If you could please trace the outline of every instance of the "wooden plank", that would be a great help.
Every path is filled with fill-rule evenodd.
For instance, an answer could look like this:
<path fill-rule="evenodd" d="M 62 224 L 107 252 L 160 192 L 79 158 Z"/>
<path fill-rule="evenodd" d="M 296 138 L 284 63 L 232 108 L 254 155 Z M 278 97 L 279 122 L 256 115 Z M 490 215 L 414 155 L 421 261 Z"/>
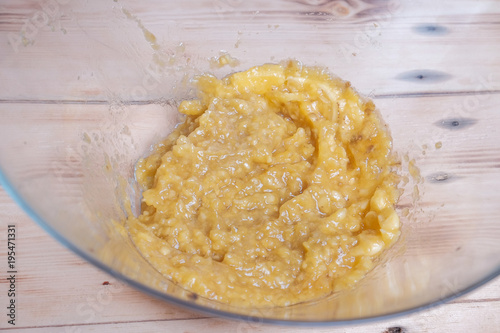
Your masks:
<path fill-rule="evenodd" d="M 226 321 L 217 319 L 202 319 L 206 316 L 183 310 L 154 299 L 119 283 L 109 276 L 86 263 L 64 248 L 26 217 L 2 190 L 0 194 L 0 201 L 2 228 L 8 223 L 16 222 L 19 236 L 18 247 L 20 251 L 18 255 L 20 267 L 18 321 L 15 332 L 107 332 L 119 329 L 124 332 L 155 332 L 159 329 L 171 331 L 195 331 L 203 330 L 209 332 L 232 331 L 269 332 L 276 331 L 275 327 L 251 323 Z M 500 326 L 498 314 L 500 309 L 500 280 L 497 279 L 472 293 L 447 305 L 405 317 L 367 325 L 350 327 L 349 332 L 382 332 L 389 327 L 403 327 L 409 332 L 430 332 L 438 330 L 442 332 L 476 332 L 482 330 L 495 333 L 493 328 Z M 319 332 L 345 332 L 345 329 L 328 329 L 315 330 Z M 277 331 L 290 332 L 302 332 L 302 329 L 281 328 Z M 0 255 L 0 261 L 4 261 L 5 257 L 3 251 Z M 0 327 L 7 328 L 4 322 L 0 322 Z M 103 285 L 107 280 L 111 285 Z"/>
<path fill-rule="evenodd" d="M 268 62 L 296 57 L 305 63 L 328 66 L 333 72 L 350 81 L 364 94 L 386 95 L 397 94 L 484 91 L 499 91 L 500 24 L 496 24 L 500 6 L 496 1 L 461 0 L 452 4 L 427 0 L 416 2 L 402 1 L 397 10 L 389 10 L 383 2 L 360 2 L 359 8 L 351 8 L 352 13 L 343 18 L 334 15 L 332 6 L 315 6 L 299 1 L 271 8 L 263 2 L 254 3 L 222 0 L 207 1 L 204 7 L 185 9 L 190 5 L 155 0 L 140 4 L 130 1 L 116 3 L 94 2 L 91 9 L 86 3 L 74 2 L 60 6 L 53 19 L 39 28 L 14 51 L 8 43 L 23 30 L 24 23 L 42 10 L 36 1 L 19 2 L 11 0 L 1 4 L 3 14 L 0 18 L 0 82 L 8 82 L 0 91 L 0 100 L 69 100 L 78 101 L 155 100 L 186 95 L 189 89 L 185 85 L 185 81 L 197 73 L 209 71 L 221 76 L 233 71 Z M 242 63 L 235 68 L 211 69 L 209 59 L 218 55 L 221 50 L 227 50 Z M 144 36 L 146 30 L 154 34 L 159 50 L 154 50 Z M 426 33 L 428 26 L 438 29 L 438 33 Z M 156 58 L 170 65 L 157 66 Z M 127 18 L 122 8 L 134 15 Z M 214 30 L 207 35 L 206 26 Z M 208 15 L 216 9 L 218 15 Z"/>
<path fill-rule="evenodd" d="M 175 332 L 263 332 L 282 332 L 299 333 L 304 332 L 333 333 L 350 332 L 354 333 L 395 332 L 404 332 L 408 333 L 419 332 L 441 332 L 446 333 L 475 332 L 484 332 L 499 333 L 500 319 L 497 315 L 500 311 L 500 302 L 496 302 L 457 304 L 451 304 L 422 313 L 398 319 L 394 319 L 376 323 L 344 327 L 340 328 L 333 327 L 319 328 L 303 328 L 295 326 L 280 327 L 254 322 L 239 322 L 210 318 L 204 318 L 184 320 L 164 320 L 82 325 L 76 326 L 37 327 L 12 330 L 16 332 L 26 333 L 35 332 L 46 333 L 59 332 L 114 332 L 118 331 L 126 333 L 131 332 L 155 333 L 160 331 Z"/>
<path fill-rule="evenodd" d="M 209 331 L 243 329 L 238 323 L 209 319 L 204 315 L 183 310 L 154 299 L 121 284 L 106 274 L 96 269 L 65 249 L 33 223 L 11 200 L 4 191 L 0 191 L 0 221 L 3 235 L 7 224 L 14 223 L 18 224 L 20 277 L 19 282 L 19 328 L 24 327 L 30 330 L 66 331 L 78 328 L 84 331 L 106 331 L 119 328 L 125 330 L 154 331 L 161 327 L 177 330 L 183 328 L 194 331 L 206 326 Z M 438 135 L 446 138 L 441 149 L 432 149 L 428 128 L 443 118 L 443 113 L 436 111 L 440 106 L 456 102 L 460 103 L 466 96 L 441 96 L 421 98 L 387 98 L 377 99 L 377 105 L 382 109 L 396 140 L 401 140 L 400 147 L 409 147 L 419 162 L 423 177 L 437 164 L 443 170 L 454 165 L 453 155 L 474 156 L 474 148 L 479 142 L 486 149 L 478 154 L 485 159 L 498 157 L 495 126 L 500 116 L 497 110 L 497 95 L 493 95 L 481 101 L 481 105 L 471 116 L 478 117 L 479 122 L 463 129 L 463 133 L 435 126 Z M 431 331 L 437 327 L 444 332 L 458 331 L 459 326 L 472 331 L 494 327 L 488 325 L 498 323 L 500 282 L 497 278 L 493 283 L 463 298 L 429 312 L 424 312 L 418 315 L 376 324 L 353 328 L 353 332 L 383 332 L 387 327 L 401 325 L 412 331 Z M 96 128 L 96 124 L 102 124 L 108 109 L 107 105 L 4 104 L 0 108 L 5 122 L 28 117 L 29 113 L 36 116 L 38 126 L 48 126 L 56 131 L 62 115 L 68 116 L 65 123 L 68 132 L 75 123 L 78 129 Z M 157 125 L 167 111 L 158 105 L 130 106 L 125 112 L 131 124 L 131 133 L 138 138 L 148 139 L 148 124 L 139 121 L 146 112 Z M 480 159 L 475 165 L 475 174 L 488 172 L 498 175 L 498 169 L 482 169 Z M 448 245 L 441 244 L 441 248 L 431 246 L 429 251 L 446 250 Z M 6 284 L 2 278 L 0 292 L 4 300 Z M 251 328 L 256 331 L 272 331 L 273 327 L 261 327 Z M 9 143 L 15 146 L 23 143 L 20 136 Z M 490 213 L 490 217 L 499 212 L 496 203 Z M 0 250 L 0 262 L 5 262 L 5 252 Z M 172 125 L 166 119 L 161 128 L 167 128 Z M 422 144 L 429 144 L 429 149 L 423 149 Z M 0 327 L 6 329 L 6 323 L 2 321 Z M 74 136 L 80 138 L 80 133 L 74 132 Z M 436 185 L 428 184 L 429 190 Z M 103 285 L 106 280 L 112 284 Z M 438 164 L 434 159 L 442 159 Z"/>

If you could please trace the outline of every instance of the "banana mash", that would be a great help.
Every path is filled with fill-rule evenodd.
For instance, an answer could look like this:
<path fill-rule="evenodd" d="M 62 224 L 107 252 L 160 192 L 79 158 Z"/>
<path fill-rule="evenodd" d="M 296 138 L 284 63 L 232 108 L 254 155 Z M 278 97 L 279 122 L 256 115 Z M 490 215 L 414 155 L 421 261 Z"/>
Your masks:
<path fill-rule="evenodd" d="M 352 286 L 373 267 L 381 253 L 395 242 L 400 233 L 400 223 L 394 207 L 399 195 L 396 169 L 397 163 L 391 152 L 391 139 L 372 102 L 361 98 L 349 83 L 333 77 L 321 69 L 302 66 L 295 61 L 279 64 L 269 64 L 233 74 L 221 80 L 209 75 L 197 77 L 198 99 L 182 101 L 178 109 L 186 118 L 166 140 L 156 145 L 151 155 L 139 161 L 136 170 L 136 177 L 143 189 L 142 215 L 128 219 L 129 232 L 139 251 L 161 273 L 190 291 L 203 297 L 242 306 L 284 306 L 315 299 Z"/>

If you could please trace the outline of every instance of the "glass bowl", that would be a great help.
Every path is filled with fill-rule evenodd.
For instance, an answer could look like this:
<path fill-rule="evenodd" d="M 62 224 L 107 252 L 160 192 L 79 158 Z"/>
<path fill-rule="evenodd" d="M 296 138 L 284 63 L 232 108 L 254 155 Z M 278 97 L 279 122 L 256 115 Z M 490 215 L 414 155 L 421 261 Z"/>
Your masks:
<path fill-rule="evenodd" d="M 274 323 L 317 324 L 342 324 L 392 316 L 435 305 L 471 290 L 500 274 L 500 86 L 500 1 L 321 0 L 267 1 L 221 0 L 189 1 L 73 0 L 15 1 L 2 1 L 0 21 L 0 177 L 3 186 L 33 219 L 67 247 L 110 274 L 151 295 L 188 308 L 226 317 Z M 161 276 L 136 250 L 122 224 L 127 214 L 136 213 L 140 197 L 133 175 L 135 162 L 148 153 L 151 145 L 167 135 L 179 120 L 176 108 L 180 100 L 194 95 L 189 82 L 194 75 L 208 72 L 220 77 L 252 66 L 294 58 L 305 64 L 322 66 L 351 83 L 363 95 L 373 99 L 389 127 L 408 182 L 397 207 L 403 223 L 401 239 L 353 290 L 338 293 L 319 300 L 290 306 L 263 309 L 235 307 L 195 296 Z"/>

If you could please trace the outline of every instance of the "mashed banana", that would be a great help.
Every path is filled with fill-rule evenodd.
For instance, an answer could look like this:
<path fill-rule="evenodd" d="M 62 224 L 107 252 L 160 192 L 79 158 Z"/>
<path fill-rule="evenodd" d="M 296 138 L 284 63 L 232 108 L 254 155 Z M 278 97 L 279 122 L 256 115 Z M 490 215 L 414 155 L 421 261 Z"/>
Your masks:
<path fill-rule="evenodd" d="M 377 257 L 398 238 L 400 231 L 399 219 L 393 207 L 400 194 L 397 189 L 398 177 L 394 170 L 396 163 L 391 153 L 391 140 L 371 101 L 362 100 L 349 84 L 317 68 L 304 67 L 294 61 L 278 65 L 265 65 L 231 75 L 221 80 L 209 75 L 197 77 L 198 99 L 182 101 L 178 110 L 187 117 L 164 142 L 157 145 L 150 156 L 137 162 L 136 176 L 143 189 L 142 215 L 128 219 L 129 232 L 138 249 L 156 269 L 177 283 L 200 296 L 238 305 L 259 306 L 284 306 L 315 299 L 352 286 L 372 268 Z"/>

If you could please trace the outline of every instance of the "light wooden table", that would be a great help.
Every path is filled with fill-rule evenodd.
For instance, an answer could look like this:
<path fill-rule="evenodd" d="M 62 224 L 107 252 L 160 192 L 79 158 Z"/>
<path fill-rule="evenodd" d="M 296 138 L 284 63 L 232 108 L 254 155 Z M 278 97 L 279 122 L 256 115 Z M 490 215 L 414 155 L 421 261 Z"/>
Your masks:
<path fill-rule="evenodd" d="M 372 324 L 339 328 L 319 328 L 313 329 L 289 327 L 278 327 L 225 320 L 189 311 L 164 303 L 127 286 L 89 264 L 61 245 L 38 226 L 14 203 L 4 190 L 0 188 L 0 282 L 0 331 L 29 332 L 214 332 L 353 332 L 500 332 L 500 282 L 498 278 L 472 293 L 442 306 L 408 316 Z M 7 263 L 6 250 L 7 228 L 8 224 L 15 224 L 17 232 L 16 247 L 17 278 L 16 283 L 16 326 L 8 325 L 7 308 L 9 283 L 6 279 Z"/>
<path fill-rule="evenodd" d="M 257 64 L 281 59 L 312 53 L 300 43 L 316 40 L 314 57 L 320 63 L 335 63 L 334 72 L 342 77 L 353 78 L 353 85 L 366 94 L 376 87 L 381 107 L 396 96 L 404 96 L 400 106 L 408 105 L 435 118 L 433 122 L 447 119 L 445 112 L 431 112 L 452 101 L 462 116 L 471 117 L 479 105 L 484 115 L 497 114 L 500 89 L 498 79 L 500 34 L 498 1 L 457 0 L 453 3 L 428 0 L 389 2 L 405 6 L 390 10 L 384 1 L 343 1 L 344 5 L 368 2 L 377 8 L 361 13 L 362 6 L 353 6 L 355 25 L 342 21 L 337 25 L 326 24 L 327 15 L 311 15 L 329 9 L 329 1 L 304 0 L 287 2 L 287 12 L 297 11 L 293 23 L 270 25 L 252 21 L 254 31 L 241 25 L 240 18 L 265 12 L 265 7 L 252 10 L 252 1 L 215 0 L 206 2 L 211 13 L 215 10 L 220 18 L 233 18 L 226 13 L 239 3 L 244 16 L 235 16 L 233 39 L 208 38 L 204 26 L 220 24 L 198 7 L 194 17 L 211 19 L 206 23 L 186 25 L 193 35 L 181 48 L 175 37 L 182 24 L 182 7 L 193 7 L 188 1 L 176 1 L 175 22 L 169 14 L 174 1 L 150 0 L 146 6 L 141 0 L 93 1 L 91 9 L 77 15 L 88 2 L 56 0 L 61 6 L 43 8 L 40 1 L 1 0 L 0 12 L 0 101 L 7 112 L 59 110 L 70 105 L 75 114 L 107 108 L 108 93 L 118 85 L 126 100 L 145 77 L 143 71 L 151 57 L 150 42 L 142 41 L 145 26 L 152 31 L 167 55 L 178 51 L 178 61 L 197 62 L 190 54 L 202 54 L 204 58 L 216 56 L 221 49 L 228 49 L 241 60 L 250 59 Z M 500 332 L 500 278 L 468 295 L 444 305 L 409 316 L 360 326 L 314 329 L 279 327 L 218 319 L 176 307 L 150 297 L 123 284 L 89 264 L 62 246 L 32 221 L 0 187 L 0 331 L 15 332 L 301 332 Z M 16 224 L 16 326 L 9 325 L 7 314 L 9 283 L 7 279 L 7 227 Z M 261 33 L 278 40 L 289 31 L 293 32 L 299 53 L 290 52 L 290 48 L 264 44 L 255 36 Z M 148 91 L 148 98 L 159 99 L 172 87 L 166 75 L 157 87 Z M 27 20 L 43 19 L 43 12 L 50 10 L 50 21 L 25 34 Z M 123 55 L 131 40 L 141 52 Z M 487 154 L 492 166 L 498 147 L 497 143 Z M 119 9 L 121 5 L 140 19 L 129 19 Z M 10 39 L 19 42 L 17 53 L 11 50 Z M 475 157 L 466 171 L 481 165 Z M 269 15 L 276 20 L 284 20 L 275 11 Z M 123 69 L 139 68 L 135 74 Z M 105 20 L 95 19 L 99 12 Z M 424 75 L 412 71 L 422 69 Z M 258 6 L 266 1 L 255 1 Z"/>

